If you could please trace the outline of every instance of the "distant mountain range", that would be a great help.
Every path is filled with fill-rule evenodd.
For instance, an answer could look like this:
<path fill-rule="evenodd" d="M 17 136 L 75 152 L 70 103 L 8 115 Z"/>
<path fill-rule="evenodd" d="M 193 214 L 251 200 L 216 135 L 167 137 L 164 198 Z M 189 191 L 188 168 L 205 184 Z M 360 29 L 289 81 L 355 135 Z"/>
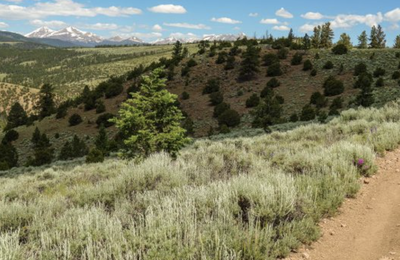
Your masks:
<path fill-rule="evenodd" d="M 58 47 L 93 47 L 101 45 L 138 45 L 153 44 L 158 45 L 173 44 L 177 41 L 181 41 L 183 43 L 194 43 L 202 40 L 213 41 L 233 41 L 246 36 L 242 33 L 237 35 L 229 34 L 215 35 L 217 34 L 207 35 L 201 38 L 183 38 L 169 37 L 156 40 L 152 42 L 146 42 L 134 36 L 129 38 L 125 38 L 118 36 L 106 39 L 93 33 L 82 31 L 73 27 L 69 27 L 56 31 L 46 27 L 41 27 L 24 36 L 19 34 L 4 31 L 0 31 L 0 42 L 20 42 L 36 44 L 43 44 Z"/>

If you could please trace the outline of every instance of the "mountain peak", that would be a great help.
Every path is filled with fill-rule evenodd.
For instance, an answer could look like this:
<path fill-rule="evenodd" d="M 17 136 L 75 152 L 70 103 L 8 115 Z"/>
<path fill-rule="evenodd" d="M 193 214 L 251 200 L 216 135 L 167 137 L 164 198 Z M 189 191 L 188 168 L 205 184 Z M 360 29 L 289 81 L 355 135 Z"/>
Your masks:
<path fill-rule="evenodd" d="M 28 34 L 25 35 L 25 37 L 32 38 L 45 38 L 52 33 L 55 32 L 55 31 L 45 26 L 43 27 L 41 27 Z"/>

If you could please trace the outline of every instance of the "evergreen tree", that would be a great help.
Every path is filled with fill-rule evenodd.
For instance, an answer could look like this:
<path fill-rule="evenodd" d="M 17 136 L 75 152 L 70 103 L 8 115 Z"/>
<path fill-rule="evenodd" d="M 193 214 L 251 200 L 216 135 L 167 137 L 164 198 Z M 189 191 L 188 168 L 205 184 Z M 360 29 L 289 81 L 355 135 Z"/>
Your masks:
<path fill-rule="evenodd" d="M 42 119 L 55 113 L 56 111 L 53 92 L 54 88 L 49 84 L 45 84 L 41 87 L 40 94 L 40 98 L 37 107 L 39 111 L 39 119 Z"/>
<path fill-rule="evenodd" d="M 40 166 L 42 165 L 51 163 L 54 157 L 54 149 L 50 146 L 52 146 L 46 134 L 41 134 L 38 128 L 36 128 L 31 140 L 32 143 L 34 148 L 34 157 L 29 159 L 27 165 L 36 166 Z"/>
<path fill-rule="evenodd" d="M 295 38 L 295 36 L 293 32 L 293 29 L 290 29 L 288 36 L 288 42 L 291 44 Z"/>
<path fill-rule="evenodd" d="M 239 76 L 240 80 L 248 80 L 252 79 L 257 72 L 259 72 L 260 61 L 259 60 L 259 55 L 260 49 L 256 47 L 253 45 L 248 45 L 247 49 L 243 54 L 243 59 L 241 63 L 240 75 Z"/>
<path fill-rule="evenodd" d="M 382 25 L 378 25 L 376 37 L 377 39 L 377 45 L 378 47 L 376 48 L 385 48 L 386 46 L 386 34 L 384 32 L 382 27 L 380 26 Z"/>
<path fill-rule="evenodd" d="M 109 142 L 105 127 L 103 126 L 101 126 L 99 130 L 99 132 L 95 140 L 95 143 L 96 149 L 100 150 L 104 155 L 107 155 L 109 152 Z"/>
<path fill-rule="evenodd" d="M 360 106 L 367 107 L 371 106 L 374 102 L 374 99 L 372 91 L 373 91 L 372 86 L 372 77 L 371 77 L 366 74 L 360 74 L 358 78 L 358 83 L 359 81 L 358 87 L 361 88 L 361 92 L 359 94 L 356 99 L 356 104 Z"/>
<path fill-rule="evenodd" d="M 161 151 L 165 151 L 169 153 L 174 157 L 178 154 L 179 150 L 190 140 L 184 136 L 186 131 L 180 126 L 181 122 L 184 118 L 181 111 L 177 106 L 177 96 L 170 93 L 166 90 L 165 79 L 160 79 L 161 69 L 155 69 L 150 75 L 144 76 L 139 93 L 134 93 L 132 98 L 123 103 L 119 113 L 119 117 L 110 120 L 115 123 L 123 137 L 125 148 L 122 152 L 123 157 L 146 157 L 152 153 Z"/>
<path fill-rule="evenodd" d="M 312 48 L 317 49 L 319 49 L 321 44 L 321 31 L 322 29 L 320 25 L 314 27 L 314 33 L 311 39 L 311 44 Z"/>
<path fill-rule="evenodd" d="M 329 22 L 323 25 L 321 29 L 321 37 L 320 48 L 331 48 L 333 44 L 334 33 L 332 29 L 331 28 L 331 23 Z"/>
<path fill-rule="evenodd" d="M 71 144 L 72 146 L 72 153 L 74 157 L 75 158 L 79 158 L 84 156 L 88 154 L 89 150 L 84 141 L 80 139 L 77 135 L 74 135 L 74 137 Z"/>
<path fill-rule="evenodd" d="M 19 102 L 16 102 L 11 108 L 11 109 L 7 117 L 7 124 L 5 128 L 6 132 L 8 130 L 10 130 L 19 126 L 26 125 L 28 121 L 28 117 L 27 114 Z"/>
<path fill-rule="evenodd" d="M 358 46 L 359 49 L 364 49 L 368 48 L 368 36 L 365 30 L 364 30 L 358 38 L 359 43 Z"/>
<path fill-rule="evenodd" d="M 379 48 L 377 33 L 377 29 L 375 25 L 371 27 L 371 31 L 369 41 L 370 39 L 369 47 L 372 48 Z"/>
<path fill-rule="evenodd" d="M 174 46 L 172 55 L 172 59 L 174 62 L 177 66 L 182 59 L 182 53 L 183 47 L 181 42 L 179 41 L 177 41 Z"/>
<path fill-rule="evenodd" d="M 7 170 L 17 166 L 18 164 L 18 153 L 15 147 L 10 143 L 0 143 L 0 171 Z"/>
<path fill-rule="evenodd" d="M 41 134 L 38 128 L 39 127 L 36 127 L 32 136 L 31 141 L 31 142 L 34 146 L 34 147 L 38 146 L 39 143 L 41 139 Z"/>
<path fill-rule="evenodd" d="M 348 34 L 344 33 L 343 32 L 340 36 L 340 38 L 338 42 L 337 41 L 337 45 L 343 45 L 347 47 L 347 49 L 352 49 L 353 45 L 352 45 L 350 36 Z"/>
<path fill-rule="evenodd" d="M 395 40 L 395 44 L 394 44 L 393 48 L 400 49 L 400 35 L 398 35 Z"/>
<path fill-rule="evenodd" d="M 281 119 L 282 109 L 281 105 L 274 92 L 272 88 L 271 90 L 263 95 L 263 98 L 253 113 L 254 113 L 254 119 L 253 124 L 252 122 L 253 127 L 259 127 L 263 128 L 267 132 L 269 129 L 269 127 L 280 122 Z"/>
<path fill-rule="evenodd" d="M 303 36 L 303 40 L 302 45 L 304 50 L 309 50 L 311 47 L 311 40 L 308 34 L 306 33 L 304 37 Z"/>

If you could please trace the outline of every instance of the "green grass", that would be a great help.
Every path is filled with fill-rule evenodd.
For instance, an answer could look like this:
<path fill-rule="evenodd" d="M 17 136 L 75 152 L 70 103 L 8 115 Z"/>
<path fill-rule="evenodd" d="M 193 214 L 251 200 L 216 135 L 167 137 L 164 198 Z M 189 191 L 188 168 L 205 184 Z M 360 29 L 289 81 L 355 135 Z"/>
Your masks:
<path fill-rule="evenodd" d="M 47 168 L 19 168 L 0 175 L 0 259 L 213 259 L 274 259 L 285 256 L 302 243 L 309 243 L 317 239 L 320 235 L 317 223 L 322 217 L 334 215 L 345 198 L 355 196 L 360 186 L 359 176 L 371 176 L 376 171 L 375 156 L 396 148 L 400 142 L 400 105 L 396 103 L 380 109 L 349 110 L 326 125 L 313 124 L 297 128 L 291 131 L 251 137 L 227 138 L 218 141 L 200 140 L 183 150 L 177 161 L 164 154 L 155 154 L 141 163 L 111 159 L 102 164 L 82 165 L 80 160 L 74 163 L 57 163 Z M 360 158 L 363 165 L 356 165 Z"/>

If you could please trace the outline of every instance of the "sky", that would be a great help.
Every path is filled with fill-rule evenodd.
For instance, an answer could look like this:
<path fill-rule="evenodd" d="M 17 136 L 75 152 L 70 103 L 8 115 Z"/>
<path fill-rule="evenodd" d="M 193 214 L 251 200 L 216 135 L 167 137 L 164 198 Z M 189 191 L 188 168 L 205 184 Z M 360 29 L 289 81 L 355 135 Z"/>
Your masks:
<path fill-rule="evenodd" d="M 364 29 L 369 33 L 371 26 L 381 24 L 387 35 L 388 45 L 393 45 L 395 37 L 400 34 L 400 1 L 390 0 L 373 1 L 367 0 L 337 0 L 333 1 L 315 0 L 281 0 L 277 1 L 255 0 L 162 0 L 129 0 L 95 0 L 0 0 L 0 30 L 10 31 L 25 34 L 43 26 L 56 30 L 69 26 L 73 26 L 85 31 L 89 31 L 104 37 L 120 36 L 125 37 L 136 36 L 147 41 L 173 36 L 180 38 L 194 38 L 209 34 L 233 34 L 244 33 L 249 36 L 261 37 L 268 32 L 277 37 L 287 35 L 289 29 L 293 28 L 295 35 L 302 36 L 306 33 L 311 34 L 314 26 L 330 21 L 334 30 L 336 39 L 344 32 L 351 36 L 353 42 L 357 44 L 357 37 Z"/>

